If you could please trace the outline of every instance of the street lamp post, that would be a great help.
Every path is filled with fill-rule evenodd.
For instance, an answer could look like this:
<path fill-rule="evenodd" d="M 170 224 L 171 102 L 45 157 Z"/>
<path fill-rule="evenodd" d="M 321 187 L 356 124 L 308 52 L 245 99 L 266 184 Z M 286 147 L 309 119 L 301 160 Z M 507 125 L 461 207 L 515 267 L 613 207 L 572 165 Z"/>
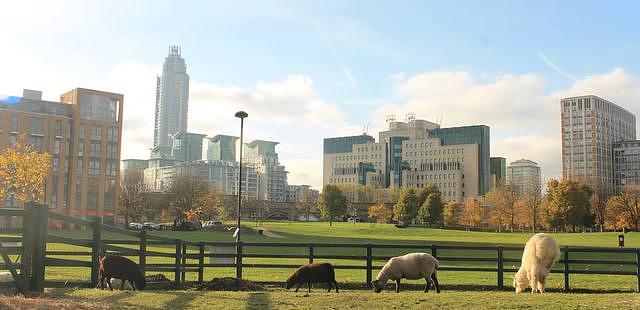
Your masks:
<path fill-rule="evenodd" d="M 236 276 L 239 280 L 242 275 L 240 266 L 241 260 L 239 256 L 240 252 L 240 247 L 239 243 L 241 239 L 240 236 L 241 231 L 240 227 L 241 223 L 241 212 L 242 178 L 242 167 L 243 145 L 243 126 L 244 118 L 248 117 L 247 113 L 243 111 L 238 111 L 240 112 L 235 113 L 235 117 L 240 118 L 240 139 L 239 162 L 239 168 L 238 191 L 237 219 L 236 242 Z"/>

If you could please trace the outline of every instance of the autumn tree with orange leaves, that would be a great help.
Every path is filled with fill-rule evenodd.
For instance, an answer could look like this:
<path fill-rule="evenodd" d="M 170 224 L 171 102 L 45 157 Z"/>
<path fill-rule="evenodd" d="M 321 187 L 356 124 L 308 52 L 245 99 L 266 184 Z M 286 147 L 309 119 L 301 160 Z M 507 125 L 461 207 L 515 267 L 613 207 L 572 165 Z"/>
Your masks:
<path fill-rule="evenodd" d="M 640 225 L 640 188 L 636 187 L 629 187 L 621 194 L 610 198 L 606 204 L 607 213 L 606 222 L 608 226 L 615 229 L 632 228 L 636 231 L 639 231 Z"/>
<path fill-rule="evenodd" d="M 12 148 L 6 148 L 0 155 L 0 201 L 6 197 L 12 197 L 21 202 L 33 201 L 34 202 L 43 202 L 46 179 L 48 175 L 51 164 L 51 156 L 47 153 L 40 153 L 33 150 L 27 145 L 17 144 Z"/>

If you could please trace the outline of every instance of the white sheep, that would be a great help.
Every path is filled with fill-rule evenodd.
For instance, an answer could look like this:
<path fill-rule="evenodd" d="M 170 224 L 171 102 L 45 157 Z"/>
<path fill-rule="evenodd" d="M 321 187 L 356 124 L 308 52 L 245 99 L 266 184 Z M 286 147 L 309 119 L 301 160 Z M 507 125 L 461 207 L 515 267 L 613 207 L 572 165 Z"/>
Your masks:
<path fill-rule="evenodd" d="M 514 285 L 516 293 L 522 292 L 530 285 L 533 293 L 537 292 L 544 293 L 545 280 L 547 275 L 550 271 L 555 263 L 559 261 L 561 253 L 557 242 L 550 236 L 544 233 L 538 233 L 529 239 L 525 246 L 520 267 L 514 279 Z"/>
<path fill-rule="evenodd" d="M 111 278 L 110 282 L 112 287 L 124 290 L 132 290 L 131 284 L 129 281 L 115 278 Z M 124 286 L 122 282 L 124 281 Z"/>
<path fill-rule="evenodd" d="M 400 280 L 403 278 L 412 280 L 424 278 L 426 281 L 424 292 L 428 292 L 430 285 L 432 282 L 438 294 L 440 290 L 436 274 L 436 271 L 439 266 L 438 260 L 431 255 L 426 253 L 411 253 L 405 255 L 391 258 L 383 267 L 372 284 L 376 293 L 381 292 L 389 279 L 396 281 L 396 292 L 399 293 Z"/>

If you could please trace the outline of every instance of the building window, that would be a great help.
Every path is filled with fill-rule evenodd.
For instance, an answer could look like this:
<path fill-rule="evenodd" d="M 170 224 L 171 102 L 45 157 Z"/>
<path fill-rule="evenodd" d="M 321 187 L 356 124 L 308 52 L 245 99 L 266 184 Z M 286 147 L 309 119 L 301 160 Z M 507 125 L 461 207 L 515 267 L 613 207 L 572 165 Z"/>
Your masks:
<path fill-rule="evenodd" d="M 43 119 L 36 118 L 32 118 L 30 124 L 30 134 L 35 135 L 42 135 L 43 133 Z"/>
<path fill-rule="evenodd" d="M 89 178 L 88 180 L 87 197 L 87 210 L 97 210 L 98 208 L 98 199 L 99 195 L 98 186 L 98 179 L 96 178 Z"/>
<path fill-rule="evenodd" d="M 92 126 L 91 129 L 91 139 L 94 140 L 101 140 L 101 127 L 96 126 Z"/>
<path fill-rule="evenodd" d="M 79 127 L 79 131 L 78 136 L 79 134 L 79 139 L 84 139 L 85 137 L 85 126 L 84 124 L 80 124 Z"/>
<path fill-rule="evenodd" d="M 118 159 L 118 146 L 119 145 L 110 143 L 108 144 L 107 145 L 107 158 L 110 159 Z"/>
<path fill-rule="evenodd" d="M 118 142 L 118 128 L 114 127 L 112 127 L 107 129 L 107 133 L 108 137 L 107 137 L 109 142 Z"/>
<path fill-rule="evenodd" d="M 100 143 L 92 143 L 94 142 L 90 143 L 90 157 L 95 158 L 99 158 L 100 156 L 101 151 L 101 147 Z"/>
<path fill-rule="evenodd" d="M 29 143 L 28 143 L 34 151 L 38 152 L 42 152 L 42 150 L 43 138 L 39 136 L 33 136 L 29 137 Z"/>
<path fill-rule="evenodd" d="M 92 94 L 82 94 L 80 98 L 81 117 L 87 119 L 102 121 L 118 122 L 119 112 L 119 100 L 105 96 Z"/>
<path fill-rule="evenodd" d="M 54 155 L 56 155 L 60 154 L 61 146 L 61 140 L 57 139 L 54 142 Z"/>
<path fill-rule="evenodd" d="M 18 136 L 11 134 L 9 136 L 9 146 L 12 147 L 17 143 L 17 137 Z"/>
<path fill-rule="evenodd" d="M 82 175 L 83 171 L 83 160 L 84 159 L 80 158 L 78 159 L 77 160 L 77 170 L 76 170 L 78 175 Z"/>
<path fill-rule="evenodd" d="M 106 162 L 106 175 L 111 176 L 116 176 L 117 174 L 117 162 L 115 161 L 111 161 L 111 160 Z"/>
<path fill-rule="evenodd" d="M 62 121 L 60 120 L 56 120 L 55 125 L 55 136 L 58 137 L 62 137 Z"/>
<path fill-rule="evenodd" d="M 89 161 L 88 174 L 91 175 L 98 175 L 100 171 L 100 161 L 98 160 L 93 160 L 93 159 Z"/>
<path fill-rule="evenodd" d="M 84 143 L 83 141 L 79 141 L 78 144 L 78 156 L 81 157 L 85 155 L 83 155 L 84 153 Z"/>
<path fill-rule="evenodd" d="M 17 116 L 13 115 L 11 118 L 11 127 L 10 131 L 13 132 L 18 132 L 18 120 Z"/>
<path fill-rule="evenodd" d="M 58 172 L 59 170 L 59 165 L 60 159 L 58 157 L 54 157 L 53 160 L 52 164 L 53 172 Z"/>

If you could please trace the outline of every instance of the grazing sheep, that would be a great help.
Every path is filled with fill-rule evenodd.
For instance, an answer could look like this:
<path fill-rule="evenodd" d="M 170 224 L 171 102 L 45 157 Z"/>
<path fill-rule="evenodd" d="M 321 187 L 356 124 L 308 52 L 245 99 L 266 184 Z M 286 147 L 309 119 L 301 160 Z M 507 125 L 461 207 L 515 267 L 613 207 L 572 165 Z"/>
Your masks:
<path fill-rule="evenodd" d="M 110 289 L 113 290 L 111 279 L 116 278 L 122 280 L 120 289 L 124 289 L 124 282 L 129 281 L 133 290 L 143 290 L 146 285 L 145 277 L 137 264 L 129 259 L 121 256 L 112 255 L 108 255 L 100 258 L 100 285 L 101 289 L 104 289 L 104 282 L 105 278 Z"/>
<path fill-rule="evenodd" d="M 111 287 L 116 287 L 116 288 L 120 287 L 122 291 L 122 289 L 127 290 L 131 290 L 133 289 L 130 282 L 128 281 L 115 278 L 112 278 L 110 281 Z M 124 281 L 124 286 L 123 284 Z"/>
<path fill-rule="evenodd" d="M 337 281 L 335 279 L 335 274 L 334 267 L 329 263 L 315 263 L 311 264 L 305 265 L 297 269 L 287 280 L 286 289 L 289 289 L 297 284 L 295 292 L 298 292 L 299 287 L 305 283 L 308 285 L 308 291 L 310 294 L 311 287 L 311 283 L 328 283 L 329 288 L 328 292 L 332 290 L 332 285 L 335 285 L 336 294 L 338 291 Z"/>
<path fill-rule="evenodd" d="M 431 283 L 433 283 L 437 293 L 441 293 L 436 275 L 436 271 L 439 266 L 438 260 L 431 255 L 426 253 L 411 253 L 401 256 L 393 257 L 385 264 L 372 284 L 376 293 L 381 292 L 389 279 L 396 281 L 396 292 L 399 293 L 400 280 L 403 278 L 414 280 L 424 278 L 426 281 L 424 292 L 428 292 Z"/>
<path fill-rule="evenodd" d="M 514 285 L 516 293 L 522 292 L 530 285 L 533 293 L 537 292 L 544 293 L 545 280 L 547 275 L 550 271 L 555 263 L 560 259 L 561 252 L 557 242 L 550 236 L 543 233 L 539 233 L 530 238 L 526 244 L 523 252 L 521 266 L 514 279 Z"/>

